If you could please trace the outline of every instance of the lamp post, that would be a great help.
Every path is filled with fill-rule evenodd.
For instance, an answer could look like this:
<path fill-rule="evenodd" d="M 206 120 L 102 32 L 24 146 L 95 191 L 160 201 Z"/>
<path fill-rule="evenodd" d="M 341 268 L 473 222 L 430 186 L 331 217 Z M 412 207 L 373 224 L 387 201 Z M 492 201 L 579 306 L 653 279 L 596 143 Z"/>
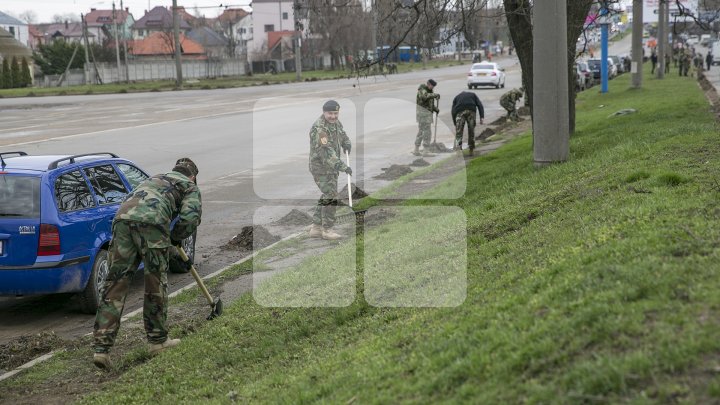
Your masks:
<path fill-rule="evenodd" d="M 600 11 L 599 22 L 601 29 L 601 93 L 608 93 L 608 52 L 609 30 L 610 20 L 608 10 L 604 4 Z"/>

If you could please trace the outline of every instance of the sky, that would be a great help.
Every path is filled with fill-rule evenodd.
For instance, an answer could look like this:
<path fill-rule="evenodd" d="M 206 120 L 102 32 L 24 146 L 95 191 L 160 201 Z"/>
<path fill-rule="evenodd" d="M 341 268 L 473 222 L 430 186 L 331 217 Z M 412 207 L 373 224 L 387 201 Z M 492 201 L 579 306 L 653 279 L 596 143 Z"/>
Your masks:
<path fill-rule="evenodd" d="M 80 14 L 88 13 L 91 8 L 102 9 L 112 9 L 113 0 L 0 0 L 0 11 L 15 17 L 28 10 L 34 11 L 37 16 L 36 23 L 51 22 L 54 15 L 74 14 L 79 19 Z M 208 17 L 216 17 L 225 8 L 216 6 L 222 5 L 239 6 L 250 4 L 250 0 L 178 0 L 178 6 L 184 6 L 191 14 L 195 14 L 193 7 L 209 7 L 199 9 L 200 13 Z M 172 0 L 123 0 L 124 7 L 129 8 L 135 19 L 141 18 L 145 11 L 157 6 L 172 6 Z M 120 9 L 120 0 L 116 0 L 116 8 Z"/>

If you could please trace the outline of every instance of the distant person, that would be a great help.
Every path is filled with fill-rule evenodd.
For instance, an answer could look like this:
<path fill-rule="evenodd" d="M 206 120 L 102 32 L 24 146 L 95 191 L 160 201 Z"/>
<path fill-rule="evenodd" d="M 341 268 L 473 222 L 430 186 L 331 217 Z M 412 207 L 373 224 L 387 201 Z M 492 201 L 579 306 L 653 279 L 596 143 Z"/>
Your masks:
<path fill-rule="evenodd" d="M 423 145 L 423 153 L 429 153 L 431 137 L 431 125 L 433 121 L 433 113 L 439 113 L 439 109 L 435 100 L 439 100 L 439 95 L 433 91 L 438 82 L 430 78 L 425 84 L 421 84 L 418 88 L 416 96 L 416 120 L 419 127 L 415 142 L 415 148 L 413 154 L 420 155 L 419 149 L 421 144 Z"/>
<path fill-rule="evenodd" d="M 344 172 L 352 176 L 352 170 L 343 161 L 341 157 L 345 151 L 350 152 L 351 148 L 351 142 L 338 118 L 340 107 L 336 100 L 328 100 L 322 107 L 323 113 L 313 124 L 309 134 L 310 144 L 309 169 L 317 186 L 321 192 L 321 196 L 314 211 L 313 220 L 308 236 L 312 238 L 321 238 L 327 240 L 333 240 L 342 239 L 341 235 L 333 231 L 338 195 L 338 181 L 339 173 Z"/>
<path fill-rule="evenodd" d="M 519 99 L 523 97 L 524 91 L 522 87 L 519 89 L 514 89 L 502 95 L 500 99 L 500 104 L 507 112 L 507 119 L 515 121 L 519 120 L 518 111 L 517 113 L 516 104 Z"/>
<path fill-rule="evenodd" d="M 180 343 L 180 339 L 169 339 L 166 322 L 168 301 L 167 286 L 167 275 L 171 246 L 180 246 L 181 241 L 194 233 L 201 221 L 201 198 L 197 183 L 198 167 L 188 158 L 181 158 L 176 163 L 171 172 L 150 177 L 141 183 L 127 196 L 115 215 L 112 225 L 112 241 L 109 251 L 109 270 L 101 289 L 102 298 L 97 310 L 94 326 L 94 351 L 93 362 L 98 368 L 108 369 L 112 367 L 109 353 L 115 342 L 126 298 L 134 276 L 140 263 L 144 262 L 144 279 L 145 289 L 143 311 L 144 326 L 151 356 Z M 171 223 L 175 218 L 179 219 L 171 229 Z"/>
<path fill-rule="evenodd" d="M 463 91 L 454 98 L 451 112 L 456 131 L 455 141 L 453 150 L 462 152 L 462 143 L 464 126 L 467 124 L 468 132 L 468 145 L 470 156 L 473 155 L 475 147 L 475 138 L 474 131 L 476 123 L 476 110 L 479 112 L 480 124 L 484 124 L 484 108 L 478 96 L 473 92 Z"/>
<path fill-rule="evenodd" d="M 651 59 L 651 74 L 654 74 L 658 60 L 658 58 L 657 54 L 654 49 L 651 54 L 650 61 Z"/>
<path fill-rule="evenodd" d="M 705 59 L 706 65 L 706 70 L 710 71 L 712 64 L 713 60 L 713 56 L 711 52 L 709 52 L 706 57 Z"/>

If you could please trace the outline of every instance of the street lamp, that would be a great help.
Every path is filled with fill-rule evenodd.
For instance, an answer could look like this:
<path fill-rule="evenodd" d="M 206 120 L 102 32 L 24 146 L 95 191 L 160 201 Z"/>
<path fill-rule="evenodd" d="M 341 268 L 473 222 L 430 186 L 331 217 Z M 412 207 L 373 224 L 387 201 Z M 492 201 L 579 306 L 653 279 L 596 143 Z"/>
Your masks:
<path fill-rule="evenodd" d="M 608 48 L 609 32 L 610 18 L 606 3 L 602 7 L 600 10 L 600 15 L 598 19 L 601 29 L 601 93 L 608 93 Z"/>

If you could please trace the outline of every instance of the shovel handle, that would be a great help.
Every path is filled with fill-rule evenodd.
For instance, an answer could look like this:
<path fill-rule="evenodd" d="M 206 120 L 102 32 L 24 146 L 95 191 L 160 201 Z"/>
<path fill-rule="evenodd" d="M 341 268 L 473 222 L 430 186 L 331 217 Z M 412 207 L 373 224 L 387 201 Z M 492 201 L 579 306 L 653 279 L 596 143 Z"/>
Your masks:
<path fill-rule="evenodd" d="M 196 281 L 200 289 L 210 305 L 213 306 L 213 299 L 196 270 L 193 264 L 190 267 L 190 271 L 192 275 Z M 188 262 L 189 258 L 184 250 L 181 246 L 177 246 L 177 251 L 181 258 L 184 262 Z"/>
<path fill-rule="evenodd" d="M 348 189 L 349 205 L 351 209 L 353 206 L 352 197 L 351 182 L 351 178 L 350 174 L 347 174 L 348 184 Z M 350 166 L 349 155 L 349 151 L 345 150 L 347 166 L 349 167 Z"/>

